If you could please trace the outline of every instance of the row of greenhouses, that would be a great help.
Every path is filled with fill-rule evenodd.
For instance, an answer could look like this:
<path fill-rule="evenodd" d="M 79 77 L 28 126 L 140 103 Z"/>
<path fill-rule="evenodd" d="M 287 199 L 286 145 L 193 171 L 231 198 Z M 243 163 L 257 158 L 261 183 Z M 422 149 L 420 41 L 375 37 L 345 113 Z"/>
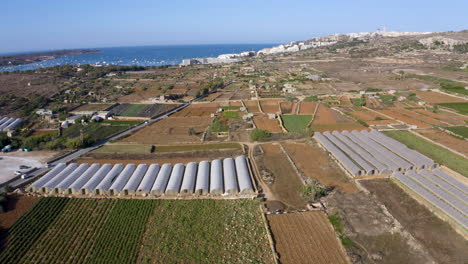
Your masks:
<path fill-rule="evenodd" d="M 0 116 L 0 132 L 5 132 L 12 131 L 23 122 L 22 120 L 18 118 L 14 118 L 4 117 Z"/>
<path fill-rule="evenodd" d="M 244 155 L 235 158 L 216 159 L 211 161 L 191 162 L 187 164 L 178 163 L 174 165 L 166 163 L 161 166 L 157 164 L 141 164 L 137 165 L 131 164 L 124 165 L 120 164 L 105 164 L 101 165 L 96 163 L 90 165 L 85 163 L 80 165 L 73 163 L 68 165 L 60 163 L 42 177 L 29 186 L 28 191 L 33 192 L 59 194 L 94 195 L 147 196 L 161 196 L 198 195 L 221 196 L 250 195 L 255 193 L 247 160 Z"/>

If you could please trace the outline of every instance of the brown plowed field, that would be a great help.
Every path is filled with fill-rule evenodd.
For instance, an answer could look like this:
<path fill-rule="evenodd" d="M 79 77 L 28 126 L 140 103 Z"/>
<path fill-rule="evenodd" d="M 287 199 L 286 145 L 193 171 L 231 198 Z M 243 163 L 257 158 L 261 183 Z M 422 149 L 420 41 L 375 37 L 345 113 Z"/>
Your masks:
<path fill-rule="evenodd" d="M 321 184 L 332 187 L 336 187 L 339 191 L 349 193 L 358 192 L 357 188 L 349 178 L 345 175 L 328 155 L 315 144 L 299 143 L 284 143 L 283 146 L 288 153 L 295 164 L 304 176 L 317 179 Z"/>
<path fill-rule="evenodd" d="M 171 117 L 210 117 L 212 113 L 216 113 L 217 110 L 219 106 L 219 104 L 215 103 L 204 103 L 202 104 L 192 104 L 178 112 L 173 114 Z"/>
<path fill-rule="evenodd" d="M 267 219 L 271 229 L 275 243 L 275 247 L 281 263 L 298 263 L 331 264 L 348 263 L 346 256 L 335 233 L 324 212 L 320 211 L 305 212 L 271 215 L 267 215 Z"/>
<path fill-rule="evenodd" d="M 260 129 L 267 130 L 273 133 L 282 133 L 283 131 L 279 124 L 278 120 L 274 119 L 270 119 L 265 115 L 256 115 L 255 117 L 254 115 L 253 121 L 256 127 Z"/>
<path fill-rule="evenodd" d="M 393 118 L 401 121 L 407 124 L 411 125 L 415 125 L 419 128 L 431 128 L 431 126 L 419 121 L 402 114 L 389 110 L 377 110 L 378 112 L 389 116 Z"/>
<path fill-rule="evenodd" d="M 211 119 L 204 117 L 170 117 L 161 120 L 146 127 L 121 140 L 121 142 L 148 144 L 160 144 L 183 143 L 200 142 L 202 134 L 211 123 Z M 190 135 L 189 131 L 192 127 L 195 131 L 196 135 Z"/>
<path fill-rule="evenodd" d="M 461 98 L 451 96 L 436 92 L 428 91 L 415 91 L 416 95 L 421 99 L 429 103 L 434 104 L 442 103 L 459 102 L 466 102 L 468 101 Z"/>
<path fill-rule="evenodd" d="M 242 107 L 242 103 L 239 101 L 230 101 L 229 104 L 229 106 Z"/>
<path fill-rule="evenodd" d="M 313 115 L 316 107 L 316 103 L 312 102 L 307 102 L 303 101 L 301 102 L 300 103 L 299 114 L 304 114 Z"/>
<path fill-rule="evenodd" d="M 253 100 L 249 100 L 247 101 L 243 101 L 243 102 L 247 108 L 248 112 L 253 113 L 259 113 L 260 111 L 258 105 L 258 101 Z"/>
<path fill-rule="evenodd" d="M 268 100 L 261 100 L 259 101 L 263 112 L 268 113 L 280 113 L 279 100 L 271 99 Z"/>
<path fill-rule="evenodd" d="M 377 99 L 373 98 L 367 97 L 365 98 L 366 102 L 366 105 L 371 108 L 382 108 L 382 106 L 380 102 Z"/>
<path fill-rule="evenodd" d="M 2 229 L 8 229 L 24 214 L 39 200 L 39 198 L 30 196 L 16 195 L 10 195 L 7 199 L 5 206 L 5 212 L 0 214 L 0 236 L 2 232 Z"/>
<path fill-rule="evenodd" d="M 339 100 L 340 101 L 340 105 L 343 106 L 352 106 L 352 103 L 349 97 L 347 96 L 341 96 Z"/>
<path fill-rule="evenodd" d="M 280 106 L 282 114 L 295 114 L 297 110 L 298 104 L 299 103 L 293 102 L 280 102 Z"/>
<path fill-rule="evenodd" d="M 434 141 L 452 149 L 461 153 L 465 155 L 468 155 L 468 141 L 456 138 L 445 132 L 435 128 L 430 129 L 418 130 L 416 132 Z"/>
<path fill-rule="evenodd" d="M 386 117 L 375 112 L 362 109 L 359 109 L 359 111 L 356 111 L 350 112 L 351 115 L 366 122 L 367 124 L 372 125 L 383 125 L 399 123 L 396 121 L 387 119 Z M 385 120 L 376 120 L 377 117 L 384 119 Z"/>
<path fill-rule="evenodd" d="M 322 104 L 320 104 L 314 119 L 312 123 L 312 127 L 314 131 L 318 131 L 337 130 L 342 131 L 340 130 L 366 129 L 365 127 L 357 123 L 353 120 L 337 112 Z"/>
<path fill-rule="evenodd" d="M 301 197 L 300 193 L 304 185 L 292 166 L 278 145 L 270 144 L 262 144 L 261 146 L 264 152 L 260 167 L 263 167 L 272 174 L 274 181 L 268 186 L 276 199 L 277 199 L 287 206 L 289 210 L 306 209 L 306 201 Z"/>
<path fill-rule="evenodd" d="M 206 99 L 211 101 L 214 100 L 220 96 L 221 96 L 221 93 L 217 93 L 219 92 L 210 94 L 206 97 L 205 97 Z"/>
<path fill-rule="evenodd" d="M 435 119 L 438 119 L 453 125 L 464 125 L 465 122 L 461 119 L 460 119 L 458 115 L 452 114 L 448 112 L 443 112 L 446 114 L 438 113 L 434 113 L 434 112 L 423 109 L 413 109 L 415 112 L 431 117 Z"/>
<path fill-rule="evenodd" d="M 408 109 L 396 108 L 388 108 L 391 110 L 395 112 L 400 113 L 409 117 L 419 120 L 428 124 L 435 125 L 444 125 L 444 123 L 440 121 L 427 116 L 422 115 L 413 111 L 407 110 Z"/>

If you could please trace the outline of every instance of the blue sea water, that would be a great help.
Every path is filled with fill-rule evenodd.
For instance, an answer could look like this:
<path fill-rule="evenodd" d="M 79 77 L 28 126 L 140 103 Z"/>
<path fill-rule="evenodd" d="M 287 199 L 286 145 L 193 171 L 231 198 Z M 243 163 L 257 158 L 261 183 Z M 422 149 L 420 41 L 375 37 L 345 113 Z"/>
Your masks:
<path fill-rule="evenodd" d="M 240 53 L 246 51 L 256 51 L 277 45 L 278 44 L 216 44 L 212 45 L 182 45 L 160 46 L 144 46 L 126 47 L 96 48 L 102 52 L 94 54 L 70 55 L 46 61 L 9 67 L 0 68 L 0 71 L 18 71 L 31 70 L 39 68 L 70 64 L 71 65 L 93 64 L 104 65 L 130 65 L 149 66 L 172 65 L 181 63 L 183 59 L 209 57 L 216 57 L 221 54 L 236 53 Z"/>

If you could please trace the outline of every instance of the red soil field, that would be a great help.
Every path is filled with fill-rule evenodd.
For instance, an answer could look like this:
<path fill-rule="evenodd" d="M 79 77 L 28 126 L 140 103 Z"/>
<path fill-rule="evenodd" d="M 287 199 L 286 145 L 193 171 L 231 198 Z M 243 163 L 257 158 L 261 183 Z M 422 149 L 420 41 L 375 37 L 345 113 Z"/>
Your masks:
<path fill-rule="evenodd" d="M 313 102 L 307 102 L 303 101 L 301 102 L 300 103 L 299 114 L 303 114 L 312 115 L 314 112 L 317 104 Z"/>
<path fill-rule="evenodd" d="M 200 104 L 192 104 L 178 112 L 172 115 L 171 117 L 192 117 L 190 116 L 199 117 L 210 117 L 212 113 L 216 113 L 217 110 L 219 106 L 219 104 L 215 103 L 202 103 Z"/>
<path fill-rule="evenodd" d="M 417 120 L 404 115 L 390 110 L 377 110 L 378 112 L 386 115 L 410 125 L 415 125 L 419 128 L 431 128 L 431 126 Z"/>
<path fill-rule="evenodd" d="M 421 99 L 429 103 L 434 104 L 442 103 L 459 102 L 468 102 L 468 101 L 461 98 L 456 97 L 447 95 L 441 93 L 429 91 L 415 91 L 416 95 Z"/>
<path fill-rule="evenodd" d="M 435 113 L 434 112 L 423 109 L 414 109 L 412 110 L 423 115 L 431 117 L 435 119 L 438 119 L 448 123 L 452 125 L 464 125 L 465 122 L 463 120 L 460 116 L 447 112 L 443 112 Z"/>
<path fill-rule="evenodd" d="M 279 255 L 279 259 L 281 263 L 298 263 L 331 264 L 348 263 L 348 260 L 332 227 L 327 218 L 326 214 L 321 211 L 311 211 L 307 212 L 303 212 L 280 214 L 276 214 L 267 215 L 267 219 L 271 229 L 275 243 L 275 248 Z"/>
<path fill-rule="evenodd" d="M 279 100 L 271 99 L 267 99 L 269 100 L 261 100 L 259 101 L 263 112 L 268 113 L 280 113 Z"/>
<path fill-rule="evenodd" d="M 248 112 L 253 113 L 259 113 L 260 111 L 259 107 L 258 106 L 258 101 L 250 100 L 246 101 L 243 101 L 243 102 L 247 108 Z"/>
<path fill-rule="evenodd" d="M 388 108 L 391 110 L 402 114 L 407 116 L 421 121 L 431 125 L 444 125 L 444 123 L 440 121 L 427 116 L 422 115 L 413 111 L 411 111 L 406 109 L 398 108 Z"/>
<path fill-rule="evenodd" d="M 256 115 L 255 117 L 254 115 L 253 121 L 255 125 L 257 128 L 267 130 L 273 133 L 282 133 L 283 131 L 279 124 L 278 120 L 274 119 L 270 119 L 265 115 Z"/>
<path fill-rule="evenodd" d="M 436 128 L 431 129 L 417 130 L 417 133 L 445 146 L 448 147 L 465 155 L 468 155 L 468 141 L 460 139 L 457 138 L 443 131 Z"/>
<path fill-rule="evenodd" d="M 38 197 L 27 196 L 21 195 L 10 195 L 7 199 L 5 206 L 5 212 L 0 214 L 0 229 L 6 229 L 10 228 L 13 224 L 35 204 L 39 199 Z"/>
<path fill-rule="evenodd" d="M 297 110 L 299 103 L 293 102 L 280 102 L 280 106 L 282 114 L 295 114 Z"/>
<path fill-rule="evenodd" d="M 372 125 L 385 125 L 399 123 L 396 121 L 387 119 L 386 117 L 377 113 L 363 109 L 359 109 L 359 111 L 354 111 L 349 113 L 357 119 L 360 119 L 366 122 L 367 124 Z M 376 118 L 380 118 L 385 120 L 376 120 Z"/>
<path fill-rule="evenodd" d="M 357 123 L 353 120 L 337 112 L 322 104 L 320 104 L 318 108 L 317 112 L 312 123 L 312 129 L 315 131 L 320 131 L 337 130 L 341 131 L 342 130 L 365 129 L 365 127 Z"/>

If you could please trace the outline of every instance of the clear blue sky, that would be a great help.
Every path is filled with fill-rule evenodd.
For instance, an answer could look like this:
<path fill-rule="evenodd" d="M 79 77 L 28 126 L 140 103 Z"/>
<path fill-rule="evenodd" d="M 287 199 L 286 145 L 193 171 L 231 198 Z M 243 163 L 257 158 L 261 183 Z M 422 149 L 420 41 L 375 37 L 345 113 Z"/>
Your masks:
<path fill-rule="evenodd" d="M 387 30 L 406 31 L 443 31 L 468 29 L 468 1 L 464 0 L 435 1 L 431 0 L 394 0 L 390 1 L 374 0 L 207 0 L 167 0 L 2 0 L 0 6 L 0 53 L 39 50 L 141 45 L 190 44 L 244 43 L 281 43 L 334 33 L 373 31 L 380 26 L 386 26 Z"/>

